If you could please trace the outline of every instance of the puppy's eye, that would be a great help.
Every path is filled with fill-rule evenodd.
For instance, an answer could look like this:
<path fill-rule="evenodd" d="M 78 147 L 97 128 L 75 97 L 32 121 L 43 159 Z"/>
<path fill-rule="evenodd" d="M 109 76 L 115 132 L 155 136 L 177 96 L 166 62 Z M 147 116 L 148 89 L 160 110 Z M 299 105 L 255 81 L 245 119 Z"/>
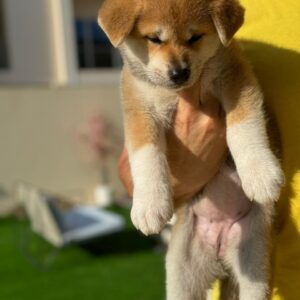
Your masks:
<path fill-rule="evenodd" d="M 155 44 L 162 44 L 162 41 L 157 37 L 146 36 L 146 39 Z"/>
<path fill-rule="evenodd" d="M 200 40 L 203 36 L 203 34 L 196 34 L 192 36 L 187 42 L 190 46 L 191 45 L 195 43 Z"/>

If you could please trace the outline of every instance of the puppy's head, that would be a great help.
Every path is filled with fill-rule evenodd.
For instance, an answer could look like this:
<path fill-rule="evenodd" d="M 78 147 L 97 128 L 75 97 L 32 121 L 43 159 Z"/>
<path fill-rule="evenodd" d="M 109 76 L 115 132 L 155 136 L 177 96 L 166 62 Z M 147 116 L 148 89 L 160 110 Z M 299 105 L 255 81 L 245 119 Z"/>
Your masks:
<path fill-rule="evenodd" d="M 131 69 L 133 74 L 156 85 L 162 86 L 171 89 L 181 89 L 192 85 L 199 77 L 206 61 L 214 55 L 221 43 L 225 46 L 228 46 L 235 33 L 243 23 L 244 10 L 236 0 L 115 0 L 105 0 L 99 12 L 99 23 L 108 36 L 113 45 L 120 48 L 125 61 Z"/>

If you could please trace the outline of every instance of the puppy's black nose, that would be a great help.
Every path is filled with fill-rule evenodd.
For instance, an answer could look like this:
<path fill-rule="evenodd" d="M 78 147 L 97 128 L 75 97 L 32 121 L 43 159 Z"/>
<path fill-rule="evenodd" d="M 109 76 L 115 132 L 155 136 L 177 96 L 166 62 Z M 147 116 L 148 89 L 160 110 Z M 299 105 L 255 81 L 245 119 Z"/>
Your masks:
<path fill-rule="evenodd" d="M 182 84 L 186 82 L 189 79 L 190 75 L 190 69 L 188 68 L 175 68 L 170 70 L 169 71 L 169 76 L 172 81 L 176 84 Z"/>

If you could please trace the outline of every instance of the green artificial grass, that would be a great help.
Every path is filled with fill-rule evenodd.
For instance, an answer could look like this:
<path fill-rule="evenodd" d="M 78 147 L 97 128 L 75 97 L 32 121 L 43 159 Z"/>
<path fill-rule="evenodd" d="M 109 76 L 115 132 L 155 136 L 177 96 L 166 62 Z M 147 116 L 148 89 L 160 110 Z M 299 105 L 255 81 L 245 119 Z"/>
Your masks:
<path fill-rule="evenodd" d="M 96 299 L 103 300 L 152 300 L 164 299 L 164 260 L 162 251 L 156 251 L 158 244 L 155 239 L 145 238 L 138 233 L 129 225 L 125 232 L 119 233 L 112 236 L 91 241 L 83 245 L 69 246 L 59 251 L 46 266 L 46 261 L 55 253 L 54 249 L 46 242 L 30 232 L 28 221 L 19 221 L 12 219 L 0 220 L 0 299 L 7 300 L 24 300 L 28 299 L 49 300 L 92 300 Z"/>

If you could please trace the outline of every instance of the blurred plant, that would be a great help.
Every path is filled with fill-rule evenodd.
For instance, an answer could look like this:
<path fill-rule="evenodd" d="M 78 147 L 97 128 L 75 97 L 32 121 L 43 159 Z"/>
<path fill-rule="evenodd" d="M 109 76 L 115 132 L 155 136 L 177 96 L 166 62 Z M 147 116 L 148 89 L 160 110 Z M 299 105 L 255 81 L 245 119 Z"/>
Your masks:
<path fill-rule="evenodd" d="M 99 165 L 100 176 L 102 184 L 108 183 L 109 179 L 108 168 L 107 164 L 110 157 L 119 152 L 119 151 L 123 145 L 122 137 L 118 134 L 118 130 L 101 114 L 92 116 L 87 123 L 80 127 L 78 131 L 78 136 L 79 140 L 89 148 L 90 156 L 95 163 Z"/>

